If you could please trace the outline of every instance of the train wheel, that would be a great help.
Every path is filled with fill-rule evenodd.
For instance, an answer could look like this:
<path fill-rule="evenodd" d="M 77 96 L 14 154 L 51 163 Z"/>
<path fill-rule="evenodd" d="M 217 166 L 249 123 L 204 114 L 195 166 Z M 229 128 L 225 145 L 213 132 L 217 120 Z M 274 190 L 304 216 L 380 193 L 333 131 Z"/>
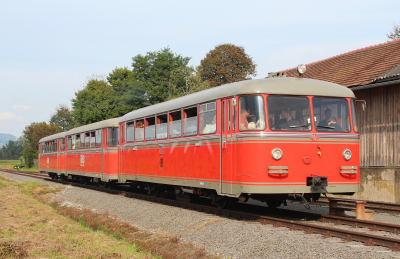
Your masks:
<path fill-rule="evenodd" d="M 230 200 L 229 197 L 219 196 L 218 195 L 215 199 L 215 203 L 216 207 L 220 209 L 224 209 L 228 208 L 230 204 Z"/>
<path fill-rule="evenodd" d="M 272 201 L 266 201 L 266 202 L 268 206 L 268 207 L 272 208 L 276 208 L 280 206 L 282 203 L 282 201 L 278 200 L 274 200 Z"/>

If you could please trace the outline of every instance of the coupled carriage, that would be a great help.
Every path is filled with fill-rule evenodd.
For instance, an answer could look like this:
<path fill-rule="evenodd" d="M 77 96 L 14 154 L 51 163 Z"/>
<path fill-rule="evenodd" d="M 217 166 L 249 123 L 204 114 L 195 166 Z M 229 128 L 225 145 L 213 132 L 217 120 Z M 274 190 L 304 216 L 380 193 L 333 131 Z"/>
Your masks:
<path fill-rule="evenodd" d="M 72 178 L 85 182 L 95 182 L 99 184 L 127 183 L 136 189 L 142 189 L 153 195 L 159 195 L 163 192 L 173 193 L 178 197 L 206 197 L 219 207 L 227 207 L 233 201 L 246 201 L 251 198 L 265 202 L 273 208 L 290 199 L 317 200 L 323 193 L 350 195 L 358 191 L 360 182 L 359 167 L 359 137 L 354 110 L 355 97 L 352 91 L 340 85 L 310 79 L 285 77 L 243 81 L 224 85 L 130 112 L 122 117 L 95 123 L 43 138 L 39 144 L 39 170 L 47 173 L 52 177 Z"/>

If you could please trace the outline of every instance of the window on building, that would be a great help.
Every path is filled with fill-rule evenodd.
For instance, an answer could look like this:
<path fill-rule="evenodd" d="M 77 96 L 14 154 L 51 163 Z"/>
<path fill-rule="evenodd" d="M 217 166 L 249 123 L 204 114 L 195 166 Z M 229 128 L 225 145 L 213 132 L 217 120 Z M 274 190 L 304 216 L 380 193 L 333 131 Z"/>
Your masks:
<path fill-rule="evenodd" d="M 198 106 L 194 107 L 187 108 L 183 110 L 184 114 L 184 118 L 183 127 L 184 133 L 183 131 L 184 136 L 198 135 L 197 134 L 197 107 Z"/>
<path fill-rule="evenodd" d="M 177 111 L 171 112 L 169 114 L 169 137 L 172 138 L 181 137 L 181 110 Z"/>
<path fill-rule="evenodd" d="M 166 139 L 167 137 L 167 128 L 168 124 L 167 122 L 168 116 L 167 114 L 163 114 L 161 115 L 157 115 L 157 122 L 156 129 L 157 139 Z"/>
<path fill-rule="evenodd" d="M 201 104 L 199 107 L 199 128 L 200 134 L 208 134 L 215 133 L 216 131 L 216 123 L 217 119 L 216 112 L 216 102 L 209 102 L 211 103 Z"/>
<path fill-rule="evenodd" d="M 155 117 L 150 117 L 146 118 L 145 135 L 145 139 L 148 140 L 154 140 L 155 138 Z"/>

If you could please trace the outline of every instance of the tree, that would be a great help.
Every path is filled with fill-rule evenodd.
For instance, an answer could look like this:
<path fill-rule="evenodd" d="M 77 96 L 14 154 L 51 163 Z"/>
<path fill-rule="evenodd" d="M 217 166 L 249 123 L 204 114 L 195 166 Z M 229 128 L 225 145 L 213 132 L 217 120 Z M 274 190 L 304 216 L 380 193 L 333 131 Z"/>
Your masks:
<path fill-rule="evenodd" d="M 25 127 L 25 128 L 21 137 L 22 142 L 23 146 L 23 156 L 25 160 L 25 165 L 30 168 L 33 164 L 33 160 L 38 158 L 38 147 L 39 141 L 41 138 L 60 132 L 56 125 L 48 124 L 45 122 L 35 122 Z"/>
<path fill-rule="evenodd" d="M 23 148 L 22 143 L 19 141 L 13 141 L 11 140 L 5 144 L 0 150 L 0 159 L 5 160 L 15 160 L 20 159 L 18 158 L 22 156 Z"/>
<path fill-rule="evenodd" d="M 173 70 L 183 66 L 187 66 L 190 58 L 175 54 L 167 47 L 159 51 L 149 52 L 144 56 L 138 55 L 132 58 L 133 61 L 132 66 L 135 79 L 143 84 L 142 87 L 146 90 L 150 105 L 151 104 L 155 104 L 167 100 L 169 96 L 169 84 L 171 73 Z M 174 80 L 179 88 L 185 85 L 183 77 L 179 76 Z"/>
<path fill-rule="evenodd" d="M 220 85 L 239 81 L 251 79 L 251 76 L 256 76 L 256 64 L 254 64 L 252 58 L 246 54 L 244 48 L 240 46 L 236 46 L 232 44 L 222 44 L 217 46 L 212 50 L 211 50 L 201 62 L 200 66 L 198 68 L 202 80 L 209 82 L 211 87 L 219 86 Z"/>
<path fill-rule="evenodd" d="M 395 40 L 400 39 L 400 25 L 398 25 L 394 23 L 393 28 L 393 32 L 389 33 L 390 34 L 386 34 L 387 37 L 389 41 L 391 40 Z"/>
<path fill-rule="evenodd" d="M 117 117 L 121 114 L 122 107 L 119 106 L 119 100 L 114 89 L 103 79 L 96 76 L 92 76 L 88 81 L 85 87 L 81 90 L 75 93 L 75 98 L 71 100 L 73 109 L 72 114 L 76 126 L 80 126 L 112 118 Z"/>
<path fill-rule="evenodd" d="M 75 124 L 73 120 L 72 113 L 68 106 L 64 104 L 60 104 L 58 108 L 56 108 L 56 112 L 53 114 L 51 116 L 49 123 L 52 124 L 56 125 L 58 127 L 59 131 L 67 131 L 75 127 Z"/>
<path fill-rule="evenodd" d="M 210 87 L 208 82 L 203 82 L 200 77 L 199 73 L 192 67 L 185 66 L 181 66 L 171 71 L 171 74 L 169 84 L 170 88 L 168 100 L 183 96 L 211 88 Z M 183 85 L 179 82 L 183 76 L 185 84 Z"/>

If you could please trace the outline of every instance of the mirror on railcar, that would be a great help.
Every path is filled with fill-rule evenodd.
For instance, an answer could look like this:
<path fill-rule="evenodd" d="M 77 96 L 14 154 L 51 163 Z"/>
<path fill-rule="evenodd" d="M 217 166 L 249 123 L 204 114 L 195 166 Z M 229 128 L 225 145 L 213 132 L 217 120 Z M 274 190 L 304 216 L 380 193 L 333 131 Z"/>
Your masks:
<path fill-rule="evenodd" d="M 197 106 L 193 107 L 187 108 L 183 110 L 184 113 L 183 129 L 184 130 L 183 135 L 186 136 L 197 135 Z"/>
<path fill-rule="evenodd" d="M 159 139 L 166 139 L 167 137 L 168 116 L 167 114 L 160 114 L 162 115 L 157 115 L 156 133 L 156 138 Z"/>
<path fill-rule="evenodd" d="M 271 130 L 276 131 L 310 131 L 312 127 L 311 118 L 310 103 L 308 97 L 284 96 L 277 96 L 271 95 L 267 97 L 268 114 L 269 126 Z"/>
<path fill-rule="evenodd" d="M 216 132 L 217 115 L 216 110 L 216 102 L 209 102 L 211 103 L 201 104 L 199 107 L 199 133 L 202 134 L 211 134 Z"/>
<path fill-rule="evenodd" d="M 239 131 L 254 130 L 264 130 L 266 125 L 265 121 L 264 102 L 262 96 L 248 95 L 250 96 L 241 96 L 239 99 Z"/>
<path fill-rule="evenodd" d="M 151 117 L 146 117 L 145 134 L 145 140 L 154 140 L 155 138 L 155 117 L 153 116 Z"/>
<path fill-rule="evenodd" d="M 177 111 L 171 112 L 168 114 L 170 115 L 169 120 L 169 137 L 172 138 L 181 137 L 181 126 L 182 128 L 181 121 L 181 110 Z"/>
<path fill-rule="evenodd" d="M 314 97 L 312 101 L 313 103 L 314 119 L 317 131 L 340 132 L 350 132 L 350 122 L 349 107 L 347 99 L 340 98 Z"/>

